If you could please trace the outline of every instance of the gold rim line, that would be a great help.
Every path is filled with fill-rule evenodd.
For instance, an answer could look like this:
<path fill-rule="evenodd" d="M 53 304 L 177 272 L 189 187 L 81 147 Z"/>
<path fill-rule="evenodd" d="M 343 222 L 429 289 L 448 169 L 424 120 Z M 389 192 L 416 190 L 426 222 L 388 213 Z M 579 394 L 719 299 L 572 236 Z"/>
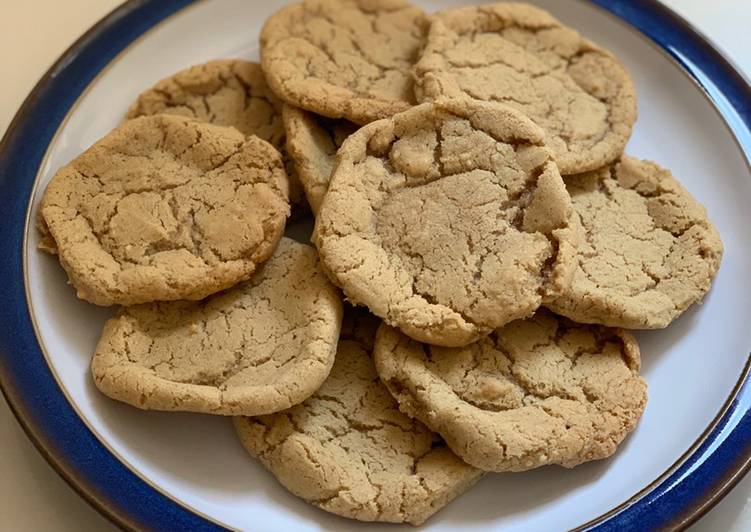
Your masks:
<path fill-rule="evenodd" d="M 49 161 L 51 150 L 73 115 L 87 95 L 92 91 L 94 86 L 133 48 L 148 38 L 155 31 L 203 3 L 203 0 L 198 0 L 158 22 L 132 41 L 115 55 L 96 75 L 78 96 L 67 112 L 50 141 L 43 157 L 39 164 L 30 195 L 25 218 L 24 236 L 22 241 L 24 282 L 27 307 L 38 344 L 53 377 L 71 407 L 83 423 L 103 446 L 132 473 L 156 491 L 178 505 L 216 525 L 231 530 L 235 528 L 197 509 L 187 502 L 179 499 L 139 471 L 126 457 L 122 456 L 92 424 L 76 404 L 56 369 L 42 336 L 31 299 L 28 260 L 31 251 L 29 247 L 29 229 L 31 225 L 32 213 L 41 181 L 42 170 Z M 67 481 L 75 483 L 74 490 L 79 493 L 86 493 L 85 499 L 96 509 L 120 525 L 131 525 L 122 521 L 122 516 L 116 513 L 93 493 L 89 492 L 72 471 L 66 471 L 66 475 L 62 475 Z M 52 452 L 41 446 L 42 453 L 45 458 L 53 456 Z M 54 460 L 53 470 L 62 469 L 58 460 Z M 25 420 L 21 425 L 26 426 Z"/>
<path fill-rule="evenodd" d="M 29 290 L 28 256 L 34 251 L 29 249 L 29 231 L 33 209 L 40 183 L 42 170 L 48 161 L 52 147 L 82 101 L 91 91 L 94 85 L 127 53 L 135 46 L 147 38 L 157 29 L 204 2 L 199 0 L 170 15 L 147 30 L 121 50 L 87 85 L 67 112 L 49 143 L 37 170 L 27 209 L 22 247 L 25 290 L 27 306 L 37 340 L 49 369 L 63 394 L 80 419 L 105 448 L 136 476 L 165 497 L 188 510 L 219 526 L 231 529 L 234 528 L 180 500 L 156 484 L 143 474 L 109 444 L 82 413 L 64 385 L 54 365 L 41 335 Z M 741 375 L 727 399 L 717 414 L 693 443 L 678 459 L 653 481 L 611 510 L 578 526 L 572 530 L 582 530 L 600 523 L 641 499 L 680 467 L 706 439 L 729 409 L 751 370 L 751 355 Z M 614 20 L 631 33 L 646 41 L 652 48 L 658 51 L 681 73 L 689 80 L 709 104 L 739 149 L 748 169 L 751 170 L 751 160 L 745 152 L 733 131 L 703 86 L 669 53 L 632 25 L 606 9 L 590 2 L 589 5 Z M 71 473 L 71 480 L 76 483 L 78 493 L 84 492 L 99 503 L 94 507 L 120 523 L 120 517 L 77 483 L 77 479 Z M 708 511 L 722 496 L 710 498 L 711 505 L 701 504 L 696 507 L 702 513 L 692 512 L 685 522 L 686 526 Z M 708 44 L 714 48 L 709 39 L 679 15 L 673 12 L 676 18 L 680 19 Z M 739 481 L 737 472 L 730 481 Z M 724 52 L 716 51 L 727 60 Z M 728 64 L 734 66 L 729 59 Z M 728 482 L 722 487 L 727 488 Z"/>

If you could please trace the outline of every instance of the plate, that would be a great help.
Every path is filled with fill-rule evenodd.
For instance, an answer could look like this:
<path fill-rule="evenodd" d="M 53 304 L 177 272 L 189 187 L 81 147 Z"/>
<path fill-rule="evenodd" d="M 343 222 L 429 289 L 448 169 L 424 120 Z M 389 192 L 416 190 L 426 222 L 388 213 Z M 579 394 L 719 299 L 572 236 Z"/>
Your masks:
<path fill-rule="evenodd" d="M 0 145 L 0 243 L 7 252 L 0 257 L 0 380 L 5 396 L 38 449 L 85 498 L 120 525 L 134 529 L 353 530 L 355 523 L 321 512 L 289 494 L 241 449 L 228 419 L 198 415 L 143 412 L 105 398 L 95 390 L 87 367 L 103 322 L 112 312 L 77 300 L 55 258 L 37 251 L 36 212 L 41 193 L 56 169 L 80 153 L 117 124 L 137 94 L 161 78 L 187 66 L 220 57 L 258 58 L 257 37 L 264 20 L 283 3 L 240 0 L 134 0 L 123 5 L 97 24 L 60 58 L 29 96 Z M 428 530 L 543 530 L 584 527 L 608 530 L 686 526 L 713 505 L 747 471 L 751 458 L 751 385 L 747 381 L 751 339 L 751 298 L 746 281 L 751 265 L 751 184 L 748 162 L 751 151 L 751 90 L 748 83 L 703 37 L 672 12 L 653 0 L 541 0 L 532 2 L 550 10 L 564 22 L 613 51 L 632 72 L 639 95 L 639 119 L 626 152 L 667 166 L 706 207 L 724 239 L 726 254 L 711 294 L 665 330 L 639 333 L 650 400 L 642 421 L 613 458 L 568 470 L 551 467 L 524 473 L 491 475 L 427 523 Z M 456 0 L 414 2 L 429 10 L 461 4 Z M 369 530 L 393 530 L 393 526 L 366 525 Z"/>

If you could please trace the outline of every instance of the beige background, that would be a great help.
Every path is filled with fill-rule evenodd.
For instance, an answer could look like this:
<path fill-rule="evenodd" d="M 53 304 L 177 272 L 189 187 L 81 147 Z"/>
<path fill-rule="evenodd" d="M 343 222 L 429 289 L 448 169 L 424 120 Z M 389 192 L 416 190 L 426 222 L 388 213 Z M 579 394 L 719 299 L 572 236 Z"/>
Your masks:
<path fill-rule="evenodd" d="M 4 133 L 18 107 L 39 78 L 62 51 L 95 22 L 118 4 L 119 0 L 24 0 L 0 0 L 0 70 L 5 81 L 0 96 L 0 134 Z M 0 400 L 0 530 L 59 531 L 107 531 L 115 529 L 73 492 L 44 461 L 27 439 L 4 402 Z M 677 10 L 718 43 L 747 74 L 751 77 L 751 48 L 748 44 L 748 23 L 751 19 L 751 2 L 744 0 L 666 0 L 667 4 Z M 729 530 L 736 532 L 751 530 L 751 475 L 693 529 L 702 532 Z"/>

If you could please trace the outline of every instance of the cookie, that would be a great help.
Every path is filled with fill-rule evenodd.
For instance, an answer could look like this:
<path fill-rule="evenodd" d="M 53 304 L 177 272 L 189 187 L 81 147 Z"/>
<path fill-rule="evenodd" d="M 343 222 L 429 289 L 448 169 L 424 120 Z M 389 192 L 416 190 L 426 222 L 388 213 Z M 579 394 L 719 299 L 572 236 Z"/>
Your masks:
<path fill-rule="evenodd" d="M 637 329 L 663 328 L 708 292 L 721 263 L 723 246 L 716 228 L 708 220 L 706 210 L 678 182 L 669 171 L 654 163 L 625 156 L 619 162 L 594 172 L 566 177 L 566 183 L 581 223 L 583 239 L 572 283 L 556 298 L 545 303 L 549 308 L 576 321 Z"/>
<path fill-rule="evenodd" d="M 302 3 L 284 7 L 266 21 L 260 36 L 262 64 L 268 83 L 278 97 L 290 104 L 332 118 L 344 118 L 360 125 L 406 110 L 415 103 L 411 70 L 423 41 L 427 22 L 422 11 L 401 0 L 307 0 Z"/>
<path fill-rule="evenodd" d="M 106 323 L 91 364 L 95 383 L 102 392 L 113 398 L 144 409 L 198 412 L 227 415 L 259 415 L 283 410 L 304 400 L 319 388 L 329 374 L 333 363 L 342 320 L 342 308 L 339 296 L 318 266 L 317 254 L 312 248 L 283 237 L 271 259 L 247 282 L 200 302 L 155 303 L 124 308 L 119 315 Z"/>
<path fill-rule="evenodd" d="M 255 135 L 271 144 L 281 153 L 284 160 L 288 160 L 285 150 L 285 137 L 281 114 L 281 103 L 274 95 L 266 83 L 263 72 L 259 64 L 238 59 L 213 61 L 188 68 L 162 80 L 139 96 L 126 115 L 128 119 L 159 114 L 170 114 L 188 117 L 202 122 L 234 127 L 247 136 Z M 303 190 L 291 165 L 287 164 L 290 202 L 294 205 L 304 206 Z"/>
<path fill-rule="evenodd" d="M 399 403 L 402 411 L 420 420 L 443 436 L 451 449 L 468 463 L 487 471 L 522 471 L 550 464 L 573 467 L 583 462 L 605 458 L 613 454 L 619 444 L 633 429 L 646 405 L 646 384 L 639 376 L 640 355 L 638 345 L 631 334 L 622 330 L 574 323 L 542 310 L 532 318 L 515 321 L 476 343 L 463 348 L 445 348 L 421 344 L 384 325 L 378 330 L 374 357 L 379 376 Z"/>
<path fill-rule="evenodd" d="M 336 154 L 345 139 L 357 129 L 356 125 L 345 120 L 329 119 L 285 104 L 283 110 L 283 118 L 286 134 L 287 150 L 303 188 L 308 202 L 314 214 L 316 214 L 327 190 L 331 173 L 335 164 Z"/>
<path fill-rule="evenodd" d="M 498 3 L 443 11 L 433 17 L 424 51 L 414 70 L 416 79 L 415 91 L 419 101 L 431 100 L 441 96 L 453 97 L 464 96 L 507 104 L 523 112 L 544 129 L 562 175 L 597 169 L 617 159 L 622 153 L 636 119 L 636 102 L 635 89 L 628 73 L 614 56 L 565 26 L 545 11 L 526 4 Z"/>
<path fill-rule="evenodd" d="M 41 215 L 41 211 L 39 210 L 36 224 L 39 236 L 37 247 L 40 250 L 53 255 L 57 255 L 57 246 L 48 229 L 46 223 Z"/>
<path fill-rule="evenodd" d="M 482 476 L 480 471 L 467 465 L 454 455 L 437 436 L 420 423 L 403 415 L 376 374 L 371 355 L 373 337 L 377 323 L 372 317 L 361 314 L 355 319 L 347 312 L 338 349 L 333 369 L 321 388 L 303 403 L 288 410 L 267 416 L 235 418 L 235 427 L 245 448 L 276 476 L 280 483 L 293 494 L 328 512 L 363 521 L 405 522 L 418 525 L 474 484 Z"/>
<path fill-rule="evenodd" d="M 353 303 L 367 306 L 372 312 L 415 339 L 445 346 L 463 346 L 518 318 L 532 315 L 545 298 L 558 293 L 570 280 L 576 260 L 575 240 L 569 224 L 573 217 L 570 198 L 544 141 L 544 132 L 516 110 L 499 104 L 466 100 L 445 100 L 420 105 L 386 120 L 366 125 L 348 138 L 338 153 L 338 163 L 319 213 L 313 237 L 329 275 Z"/>
<path fill-rule="evenodd" d="M 46 190 L 41 205 L 41 215 L 57 247 L 58 256 L 80 298 L 99 305 L 134 304 L 161 300 L 200 299 L 247 279 L 271 254 L 283 232 L 289 211 L 287 179 L 279 153 L 268 143 L 256 137 L 245 138 L 239 131 L 173 116 L 157 115 L 126 121 L 54 175 Z"/>

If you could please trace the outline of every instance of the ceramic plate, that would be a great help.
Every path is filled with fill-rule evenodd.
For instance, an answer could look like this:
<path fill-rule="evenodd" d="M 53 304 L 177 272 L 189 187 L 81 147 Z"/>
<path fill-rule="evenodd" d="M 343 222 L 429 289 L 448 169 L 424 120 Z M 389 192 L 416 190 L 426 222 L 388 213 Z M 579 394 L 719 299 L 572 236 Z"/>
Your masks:
<path fill-rule="evenodd" d="M 0 376 L 4 393 L 32 439 L 57 470 L 88 500 L 122 526 L 159 529 L 352 530 L 356 524 L 312 508 L 288 493 L 241 449 L 228 419 L 198 415 L 143 412 L 105 398 L 96 391 L 87 368 L 102 325 L 111 312 L 77 300 L 55 258 L 37 251 L 38 235 L 34 227 L 40 195 L 54 172 L 118 124 L 138 93 L 161 78 L 192 64 L 223 57 L 258 58 L 257 38 L 263 22 L 283 2 L 235 0 L 133 0 L 106 17 L 61 57 L 30 95 L 0 145 L 0 243 L 5 251 L 0 258 Z M 751 296 L 746 279 L 751 268 L 751 183 L 748 160 L 751 149 L 751 92 L 747 83 L 701 35 L 653 0 L 536 0 L 564 22 L 613 51 L 630 68 L 639 92 L 639 119 L 626 152 L 667 166 L 706 207 L 725 241 L 725 258 L 710 295 L 665 330 L 639 333 L 650 400 L 642 421 L 613 458 L 568 470 L 552 466 L 527 473 L 490 475 L 427 523 L 428 530 L 543 530 L 597 527 L 608 530 L 687 525 L 714 504 L 746 471 L 751 455 L 751 390 L 747 380 L 751 333 Z M 431 11 L 460 1 L 416 1 Z M 361 525 L 371 530 L 393 530 L 393 526 Z"/>

